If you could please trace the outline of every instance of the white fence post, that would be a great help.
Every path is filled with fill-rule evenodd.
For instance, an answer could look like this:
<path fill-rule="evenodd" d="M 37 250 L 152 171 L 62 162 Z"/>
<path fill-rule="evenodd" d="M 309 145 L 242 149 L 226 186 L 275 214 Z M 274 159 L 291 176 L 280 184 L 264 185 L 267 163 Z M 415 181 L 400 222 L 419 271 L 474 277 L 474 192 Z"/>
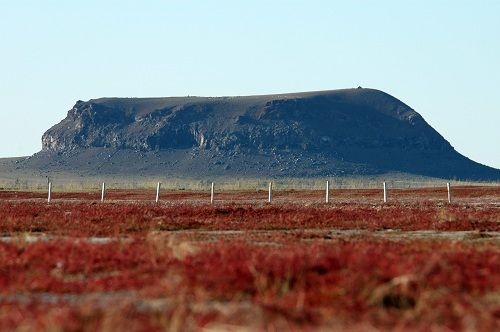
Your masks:
<path fill-rule="evenodd" d="M 159 201 L 160 192 L 161 184 L 160 182 L 157 183 L 156 194 L 156 203 L 160 202 Z"/>
<path fill-rule="evenodd" d="M 329 182 L 327 179 L 326 184 L 326 191 L 325 202 L 328 203 L 329 203 Z"/>
<path fill-rule="evenodd" d="M 105 196 L 106 186 L 104 181 L 102 184 L 101 200 L 101 202 L 104 202 Z"/>
<path fill-rule="evenodd" d="M 269 182 L 268 197 L 268 202 L 271 203 L 272 201 L 272 182 Z"/>
<path fill-rule="evenodd" d="M 449 181 L 447 184 L 447 192 L 448 198 L 448 202 L 450 205 L 452 201 L 451 188 Z"/>
<path fill-rule="evenodd" d="M 214 202 L 214 184 L 212 181 L 211 186 L 211 195 L 210 202 L 213 206 Z"/>
<path fill-rule="evenodd" d="M 387 186 L 385 180 L 383 183 L 383 200 L 385 204 L 387 201 Z"/>
<path fill-rule="evenodd" d="M 51 203 L 51 196 L 52 186 L 52 182 L 49 181 L 48 184 L 48 195 L 47 202 L 50 203 Z"/>

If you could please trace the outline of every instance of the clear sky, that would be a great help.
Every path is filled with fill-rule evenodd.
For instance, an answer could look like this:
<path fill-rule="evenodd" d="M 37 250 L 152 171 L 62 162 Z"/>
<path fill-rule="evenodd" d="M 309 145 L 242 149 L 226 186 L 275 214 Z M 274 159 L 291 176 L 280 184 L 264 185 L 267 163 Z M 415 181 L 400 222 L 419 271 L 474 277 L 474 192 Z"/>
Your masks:
<path fill-rule="evenodd" d="M 0 0 L 0 157 L 29 155 L 41 149 L 41 136 L 46 129 L 63 119 L 76 101 L 107 96 L 133 97 L 203 95 L 208 96 L 261 94 L 335 89 L 361 86 L 380 89 L 393 95 L 414 108 L 460 152 L 481 163 L 500 168 L 500 1 L 409 1 L 363 1 L 267 0 L 189 1 L 130 1 Z"/>

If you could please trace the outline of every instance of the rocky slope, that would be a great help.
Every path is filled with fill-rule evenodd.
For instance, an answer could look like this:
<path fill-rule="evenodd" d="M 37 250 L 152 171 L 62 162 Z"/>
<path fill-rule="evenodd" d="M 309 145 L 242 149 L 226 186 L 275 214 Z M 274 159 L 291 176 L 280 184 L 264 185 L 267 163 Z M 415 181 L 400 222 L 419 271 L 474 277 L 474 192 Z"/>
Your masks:
<path fill-rule="evenodd" d="M 190 177 L 210 175 L 225 176 L 285 176 L 294 177 L 377 174 L 388 172 L 399 172 L 438 177 L 466 179 L 500 179 L 500 171 L 474 162 L 461 155 L 415 111 L 397 99 L 379 90 L 359 88 L 341 90 L 275 95 L 240 97 L 105 98 L 77 102 L 65 119 L 47 131 L 42 138 L 42 151 L 22 163 L 22 167 L 46 169 L 76 170 L 88 172 L 162 174 Z"/>

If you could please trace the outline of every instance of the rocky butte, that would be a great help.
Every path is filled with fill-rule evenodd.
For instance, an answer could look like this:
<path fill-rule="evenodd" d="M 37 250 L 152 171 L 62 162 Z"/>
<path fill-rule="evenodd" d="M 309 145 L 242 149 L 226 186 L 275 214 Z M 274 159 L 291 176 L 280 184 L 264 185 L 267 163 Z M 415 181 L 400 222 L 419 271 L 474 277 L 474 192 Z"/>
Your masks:
<path fill-rule="evenodd" d="M 257 96 L 233 97 L 106 98 L 77 102 L 62 121 L 48 130 L 42 137 L 42 151 L 23 161 L 19 167 L 78 172 L 84 174 L 134 174 L 185 177 L 221 176 L 243 177 L 301 177 L 374 175 L 392 172 L 436 177 L 478 180 L 500 180 L 500 170 L 479 164 L 460 154 L 412 108 L 386 93 L 373 89 L 358 88 L 327 91 Z"/>

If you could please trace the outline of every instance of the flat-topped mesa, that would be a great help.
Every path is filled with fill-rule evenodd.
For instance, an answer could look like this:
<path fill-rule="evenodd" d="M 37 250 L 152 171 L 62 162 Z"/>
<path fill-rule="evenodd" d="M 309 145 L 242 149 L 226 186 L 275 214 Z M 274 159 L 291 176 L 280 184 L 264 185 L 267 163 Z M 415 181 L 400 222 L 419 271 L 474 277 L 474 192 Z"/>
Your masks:
<path fill-rule="evenodd" d="M 85 170 L 93 174 L 102 173 L 138 172 L 142 174 L 175 174 L 179 176 L 251 176 L 255 177 L 270 176 L 296 177 L 376 174 L 395 172 L 441 177 L 469 179 L 500 179 L 500 171 L 474 162 L 461 155 L 415 111 L 399 100 L 381 91 L 359 88 L 327 91 L 257 96 L 234 97 L 105 98 L 77 102 L 65 119 L 47 131 L 42 138 L 42 151 L 25 164 L 44 165 L 39 167 Z"/>
<path fill-rule="evenodd" d="M 261 151 L 278 149 L 316 151 L 333 151 L 350 146 L 364 149 L 389 147 L 407 150 L 440 151 L 451 149 L 450 145 L 422 119 L 420 115 L 400 101 L 380 91 L 369 89 L 351 89 L 345 90 L 280 95 L 208 98 L 200 97 L 172 98 L 104 98 L 86 102 L 78 101 L 63 121 L 46 132 L 42 139 L 43 150 L 61 151 L 93 147 L 106 147 L 152 151 L 157 150 L 194 148 L 224 150 L 239 149 Z"/>

